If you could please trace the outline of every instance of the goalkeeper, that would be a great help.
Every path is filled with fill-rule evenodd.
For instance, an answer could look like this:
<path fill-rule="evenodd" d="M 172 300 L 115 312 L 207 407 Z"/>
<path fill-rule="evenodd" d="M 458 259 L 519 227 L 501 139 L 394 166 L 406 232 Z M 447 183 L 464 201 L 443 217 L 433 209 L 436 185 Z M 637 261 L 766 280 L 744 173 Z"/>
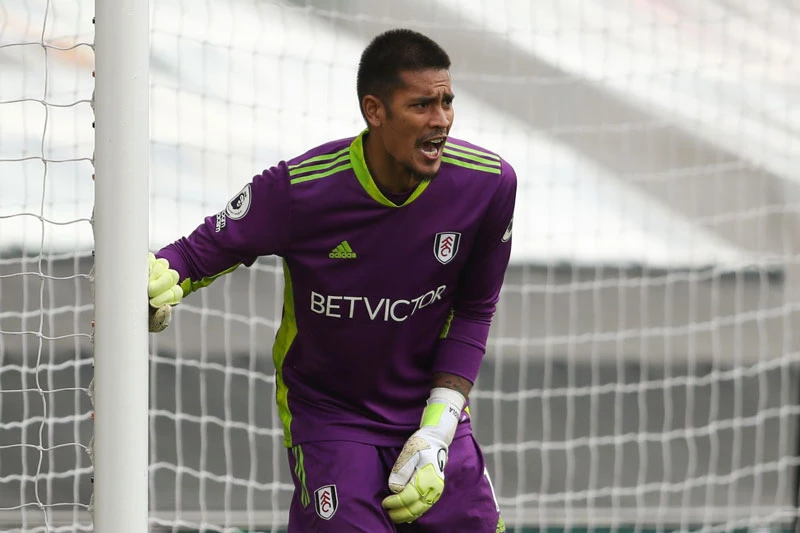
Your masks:
<path fill-rule="evenodd" d="M 276 370 L 277 402 L 295 488 L 289 514 L 289 533 L 416 532 L 500 533 L 505 530 L 481 452 L 471 430 L 468 397 L 478 372 L 510 253 L 516 177 L 512 167 L 494 152 L 449 136 L 454 115 L 449 56 L 438 44 L 422 34 L 400 28 L 376 36 L 362 53 L 357 76 L 357 95 L 367 128 L 355 137 L 329 142 L 257 174 L 221 211 L 208 217 L 193 233 L 158 251 L 151 260 L 151 329 L 160 330 L 167 325 L 171 309 L 180 299 L 240 265 L 250 265 L 260 256 L 275 254 L 283 259 L 285 284 L 282 320 L 271 352 Z"/>

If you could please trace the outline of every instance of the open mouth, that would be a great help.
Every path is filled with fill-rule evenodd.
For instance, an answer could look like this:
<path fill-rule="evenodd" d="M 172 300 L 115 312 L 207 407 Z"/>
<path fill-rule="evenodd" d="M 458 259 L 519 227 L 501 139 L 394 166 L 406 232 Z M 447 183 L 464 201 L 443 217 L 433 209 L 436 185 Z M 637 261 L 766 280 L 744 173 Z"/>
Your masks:
<path fill-rule="evenodd" d="M 421 143 L 418 148 L 426 158 L 430 160 L 437 160 L 441 156 L 443 148 L 445 144 L 445 137 L 437 137 Z"/>

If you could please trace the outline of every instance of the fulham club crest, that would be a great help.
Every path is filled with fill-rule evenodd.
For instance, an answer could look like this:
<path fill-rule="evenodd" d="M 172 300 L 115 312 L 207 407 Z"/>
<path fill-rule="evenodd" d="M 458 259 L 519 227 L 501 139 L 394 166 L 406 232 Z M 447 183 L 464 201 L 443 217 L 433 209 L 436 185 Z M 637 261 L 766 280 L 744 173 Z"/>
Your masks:
<path fill-rule="evenodd" d="M 444 264 L 448 263 L 457 255 L 461 234 L 457 232 L 441 232 L 436 234 L 434 244 L 434 254 L 436 258 L 440 263 Z"/>
<path fill-rule="evenodd" d="M 338 507 L 338 498 L 336 486 L 335 484 L 331 484 L 320 487 L 314 491 L 314 498 L 315 510 L 319 517 L 325 520 L 330 520 L 335 513 Z"/>

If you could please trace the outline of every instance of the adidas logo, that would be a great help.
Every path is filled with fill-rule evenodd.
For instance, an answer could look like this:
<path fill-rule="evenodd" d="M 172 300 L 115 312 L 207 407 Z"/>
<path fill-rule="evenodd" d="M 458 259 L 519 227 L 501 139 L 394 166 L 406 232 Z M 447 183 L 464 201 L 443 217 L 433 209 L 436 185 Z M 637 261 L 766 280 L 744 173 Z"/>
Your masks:
<path fill-rule="evenodd" d="M 340 259 L 355 259 L 357 255 L 352 249 L 347 241 L 342 241 L 339 245 L 334 248 L 329 254 L 329 258 Z"/>

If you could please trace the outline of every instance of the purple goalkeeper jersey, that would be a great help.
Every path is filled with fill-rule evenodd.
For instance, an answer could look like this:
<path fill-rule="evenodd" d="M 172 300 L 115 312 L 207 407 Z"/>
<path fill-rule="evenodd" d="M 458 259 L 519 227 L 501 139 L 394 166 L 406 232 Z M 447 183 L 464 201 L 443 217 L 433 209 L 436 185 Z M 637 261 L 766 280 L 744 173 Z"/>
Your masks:
<path fill-rule="evenodd" d="M 182 287 L 187 294 L 241 264 L 250 265 L 260 256 L 273 254 L 283 258 L 285 282 L 283 316 L 273 347 L 278 407 L 287 446 L 318 440 L 347 440 L 386 446 L 400 446 L 417 427 L 436 372 L 449 372 L 475 382 L 510 253 L 516 177 L 510 165 L 493 152 L 453 138 L 447 140 L 438 177 L 422 184 L 399 206 L 383 195 L 367 169 L 363 149 L 364 132 L 356 137 L 328 143 L 256 175 L 219 213 L 208 217 L 194 232 L 157 252 L 179 272 Z M 471 431 L 466 413 L 456 434 Z"/>

